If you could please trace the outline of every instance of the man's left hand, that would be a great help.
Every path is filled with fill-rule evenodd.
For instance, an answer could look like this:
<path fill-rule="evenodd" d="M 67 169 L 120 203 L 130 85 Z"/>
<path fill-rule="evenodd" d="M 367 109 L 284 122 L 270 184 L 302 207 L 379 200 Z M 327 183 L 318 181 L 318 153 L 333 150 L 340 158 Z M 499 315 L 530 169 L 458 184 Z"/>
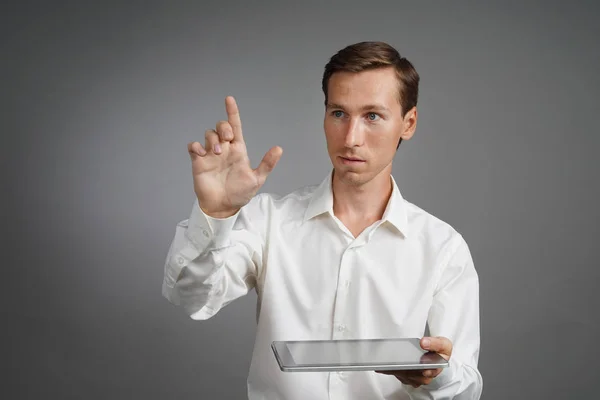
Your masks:
<path fill-rule="evenodd" d="M 394 376 L 404 384 L 417 388 L 421 386 L 430 384 L 442 371 L 442 369 L 427 369 L 423 370 L 406 370 L 384 371 L 375 371 L 378 373 Z M 428 351 L 435 352 L 441 355 L 444 359 L 449 360 L 452 353 L 452 342 L 448 339 L 444 337 L 426 337 L 421 339 L 420 344 L 423 349 Z"/>

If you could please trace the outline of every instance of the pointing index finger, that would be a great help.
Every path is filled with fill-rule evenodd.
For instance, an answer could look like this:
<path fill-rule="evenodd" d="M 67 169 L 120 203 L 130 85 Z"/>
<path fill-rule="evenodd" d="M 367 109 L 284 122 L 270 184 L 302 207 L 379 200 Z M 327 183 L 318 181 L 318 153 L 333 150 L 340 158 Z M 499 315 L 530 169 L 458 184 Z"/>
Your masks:
<path fill-rule="evenodd" d="M 233 96 L 227 96 L 225 101 L 226 105 L 226 109 L 228 117 L 228 121 L 232 128 L 234 137 L 234 140 L 242 141 L 243 139 L 242 132 L 242 128 L 240 116 L 238 106 Z"/>

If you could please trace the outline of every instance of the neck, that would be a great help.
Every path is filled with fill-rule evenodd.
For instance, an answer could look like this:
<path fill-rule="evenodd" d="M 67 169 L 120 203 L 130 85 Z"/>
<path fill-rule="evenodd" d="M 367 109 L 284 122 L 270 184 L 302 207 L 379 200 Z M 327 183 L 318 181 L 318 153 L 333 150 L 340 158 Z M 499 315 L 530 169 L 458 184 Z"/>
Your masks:
<path fill-rule="evenodd" d="M 381 219 L 386 208 L 393 189 L 390 171 L 386 169 L 371 180 L 361 185 L 353 185 L 342 181 L 334 172 L 332 181 L 333 201 L 333 210 L 335 215 L 346 219 L 355 220 L 369 221 L 373 222 Z"/>

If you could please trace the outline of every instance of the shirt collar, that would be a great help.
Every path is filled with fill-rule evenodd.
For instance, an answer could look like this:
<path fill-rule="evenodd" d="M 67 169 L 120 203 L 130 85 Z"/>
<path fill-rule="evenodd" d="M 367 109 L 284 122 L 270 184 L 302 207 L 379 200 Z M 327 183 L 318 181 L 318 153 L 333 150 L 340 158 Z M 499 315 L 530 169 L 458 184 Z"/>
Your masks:
<path fill-rule="evenodd" d="M 306 221 L 324 213 L 329 212 L 333 217 L 333 200 L 332 185 L 333 169 L 316 189 L 311 198 L 304 217 L 304 221 Z"/>
<path fill-rule="evenodd" d="M 408 233 L 408 221 L 405 203 L 395 179 L 391 175 L 392 183 L 392 193 L 382 217 L 382 222 L 387 222 L 394 226 L 403 236 L 407 237 Z M 324 213 L 328 213 L 333 217 L 333 200 L 332 185 L 333 169 L 329 175 L 322 181 L 313 194 L 304 215 L 304 222 Z"/>

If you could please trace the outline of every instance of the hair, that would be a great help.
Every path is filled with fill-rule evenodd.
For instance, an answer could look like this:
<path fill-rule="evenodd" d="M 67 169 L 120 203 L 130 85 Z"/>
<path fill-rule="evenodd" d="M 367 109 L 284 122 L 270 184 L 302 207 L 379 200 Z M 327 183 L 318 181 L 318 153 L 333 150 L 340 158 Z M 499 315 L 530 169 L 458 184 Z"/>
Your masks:
<path fill-rule="evenodd" d="M 419 84 L 420 78 L 416 70 L 410 61 L 400 55 L 395 48 L 384 42 L 365 41 L 350 45 L 340 50 L 334 55 L 330 59 L 325 67 L 322 79 L 322 89 L 325 96 L 325 105 L 327 105 L 328 99 L 328 84 L 332 75 L 337 72 L 359 72 L 381 68 L 394 67 L 398 81 L 398 98 L 401 108 L 403 118 L 407 112 L 417 105 Z M 400 139 L 398 146 L 402 140 Z"/>

